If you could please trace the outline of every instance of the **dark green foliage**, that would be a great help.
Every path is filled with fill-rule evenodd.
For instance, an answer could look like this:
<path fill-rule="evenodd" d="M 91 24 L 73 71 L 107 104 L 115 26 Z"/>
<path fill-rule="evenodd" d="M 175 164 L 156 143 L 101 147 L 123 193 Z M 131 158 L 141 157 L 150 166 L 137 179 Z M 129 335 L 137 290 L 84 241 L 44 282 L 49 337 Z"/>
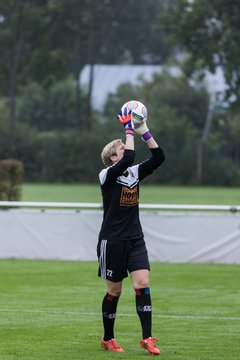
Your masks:
<path fill-rule="evenodd" d="M 39 172 L 34 175 L 34 179 L 37 181 L 39 179 L 44 182 L 97 182 L 97 170 L 100 169 L 100 157 L 99 159 L 100 147 L 99 142 L 97 138 L 85 131 L 78 133 L 74 131 L 67 131 L 63 133 L 55 131 L 56 132 L 41 133 L 38 139 L 40 148 L 38 150 L 41 154 L 41 158 L 39 162 Z"/>
<path fill-rule="evenodd" d="M 175 46 L 177 50 L 187 51 L 189 56 L 186 69 L 188 73 L 193 73 L 199 70 L 202 74 L 205 69 L 214 72 L 218 66 L 222 67 L 228 87 L 227 96 L 236 95 L 239 102 L 238 91 L 240 83 L 239 58 L 239 50 L 240 34 L 239 30 L 240 18 L 240 3 L 236 0 L 214 0 L 210 1 L 206 0 L 196 1 L 180 0 L 170 1 L 164 1 L 164 11 L 158 13 L 159 21 L 168 37 Z"/>
<path fill-rule="evenodd" d="M 204 89 L 196 89 L 188 84 L 187 80 L 184 76 L 176 78 L 170 76 L 167 72 L 155 77 L 154 81 L 150 82 L 144 82 L 141 86 L 137 87 L 126 85 L 120 87 L 118 93 L 110 97 L 106 105 L 105 110 L 106 114 L 114 109 L 118 108 L 122 98 L 124 103 L 124 99 L 137 98 L 143 101 L 149 110 L 149 116 L 148 123 L 150 130 L 152 130 L 155 138 L 163 147 L 166 154 L 166 159 L 160 171 L 153 173 L 151 178 L 144 180 L 147 182 L 155 182 L 191 184 L 196 182 L 197 152 L 197 141 L 201 134 L 206 117 L 208 100 L 208 95 Z M 137 155 L 137 160 L 143 161 L 149 154 L 139 139 L 136 143 Z"/>
<path fill-rule="evenodd" d="M 76 182 L 81 181 L 95 182 L 101 166 L 100 155 L 102 147 L 113 138 L 125 138 L 122 128 L 116 121 L 116 114 L 124 102 L 130 99 L 142 100 L 149 108 L 149 126 L 157 140 L 163 145 L 166 155 L 166 161 L 160 171 L 153 174 L 151 181 L 157 183 L 240 185 L 239 72 L 239 5 L 237 1 L 217 0 L 211 1 L 163 0 L 129 0 L 123 4 L 117 0 L 100 1 L 92 0 L 30 1 L 0 0 L 0 159 L 13 158 L 24 162 L 26 181 Z M 209 97 L 204 88 L 191 86 L 187 77 L 172 78 L 167 72 L 157 77 L 152 81 L 137 87 L 124 83 L 115 94 L 111 94 L 103 112 L 94 112 L 91 106 L 91 86 L 87 89 L 78 88 L 79 74 L 84 65 L 100 63 L 157 64 L 170 63 L 183 51 L 187 58 L 186 63 L 178 62 L 187 74 L 202 74 L 206 68 L 212 71 L 219 65 L 223 68 L 230 91 L 236 101 L 223 111 L 216 111 L 212 117 L 208 139 L 202 139 L 209 103 Z M 149 154 L 140 139 L 136 139 L 137 161 L 143 161 Z"/>
<path fill-rule="evenodd" d="M 20 200 L 21 192 L 21 185 L 23 180 L 24 174 L 24 168 L 23 163 L 17 160 L 11 159 L 8 159 L 4 160 L 0 160 L 0 200 L 7 201 L 15 201 Z"/>
<path fill-rule="evenodd" d="M 74 97 L 75 91 L 73 78 L 70 78 L 63 81 L 56 82 L 48 88 L 46 89 L 38 83 L 31 83 L 27 86 L 23 88 L 17 102 L 17 119 L 19 123 L 25 123 L 41 131 L 49 131 L 57 129 L 59 130 L 63 130 L 76 127 L 76 120 L 74 115 L 75 111 L 74 104 Z"/>
<path fill-rule="evenodd" d="M 193 88 L 184 76 L 176 78 L 166 73 L 159 75 L 151 82 L 143 82 L 140 86 L 122 85 L 115 94 L 110 95 L 103 112 L 93 113 L 91 131 L 82 126 L 76 128 L 73 104 L 74 92 L 71 78 L 53 85 L 46 90 L 38 84 L 34 83 L 24 88 L 17 104 L 17 125 L 14 140 L 16 158 L 24 162 L 26 175 L 24 180 L 42 182 L 98 182 L 98 173 L 102 166 L 100 155 L 103 146 L 114 138 L 124 138 L 124 133 L 121 125 L 117 123 L 116 114 L 123 103 L 129 99 L 138 99 L 143 101 L 149 109 L 149 117 L 148 124 L 156 139 L 164 148 L 166 155 L 166 160 L 162 167 L 144 182 L 179 184 L 195 184 L 200 182 L 197 177 L 198 159 L 197 154 L 199 141 L 201 138 L 207 115 L 208 101 L 208 95 L 203 88 Z M 213 115 L 209 137 L 202 143 L 202 184 L 212 184 L 230 186 L 239 186 L 239 135 L 238 116 L 233 116 L 228 110 Z M 3 119 L 5 115 L 3 104 L 0 120 L 0 158 L 10 156 L 9 146 L 10 128 L 9 123 Z M 138 136 L 136 137 L 137 163 L 149 157 L 149 152 Z M 84 123 L 88 123 L 88 118 L 84 118 Z"/>

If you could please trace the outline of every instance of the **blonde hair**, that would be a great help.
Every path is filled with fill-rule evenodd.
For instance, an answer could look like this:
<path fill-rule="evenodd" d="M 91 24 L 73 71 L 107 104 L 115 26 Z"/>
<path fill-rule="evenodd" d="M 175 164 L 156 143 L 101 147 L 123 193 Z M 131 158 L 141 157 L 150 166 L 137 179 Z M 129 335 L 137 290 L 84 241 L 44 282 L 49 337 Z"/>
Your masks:
<path fill-rule="evenodd" d="M 112 165 L 113 163 L 110 158 L 112 156 L 116 154 L 116 147 L 118 147 L 122 142 L 122 140 L 120 139 L 115 139 L 106 145 L 103 149 L 101 153 L 101 157 L 103 164 L 107 167 Z"/>

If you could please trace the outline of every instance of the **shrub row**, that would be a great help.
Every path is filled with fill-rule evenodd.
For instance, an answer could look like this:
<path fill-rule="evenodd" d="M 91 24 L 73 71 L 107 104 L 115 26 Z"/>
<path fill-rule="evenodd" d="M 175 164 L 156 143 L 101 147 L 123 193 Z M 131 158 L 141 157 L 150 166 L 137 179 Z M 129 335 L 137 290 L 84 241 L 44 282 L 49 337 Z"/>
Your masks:
<path fill-rule="evenodd" d="M 14 159 L 6 159 L 0 161 L 0 201 L 16 201 L 20 200 L 21 194 L 21 186 L 23 181 L 24 175 L 24 166 L 22 162 Z"/>

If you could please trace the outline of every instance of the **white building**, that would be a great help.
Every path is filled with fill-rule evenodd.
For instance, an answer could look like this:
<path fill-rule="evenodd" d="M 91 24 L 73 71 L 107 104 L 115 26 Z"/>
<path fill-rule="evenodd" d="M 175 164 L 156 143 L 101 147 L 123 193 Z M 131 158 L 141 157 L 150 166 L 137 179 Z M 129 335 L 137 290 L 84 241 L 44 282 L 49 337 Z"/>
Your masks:
<path fill-rule="evenodd" d="M 96 64 L 93 69 L 94 73 L 93 81 L 92 102 L 94 108 L 98 109 L 102 109 L 109 93 L 115 93 L 120 85 L 124 83 L 129 82 L 135 85 L 140 84 L 141 80 L 152 81 L 154 74 L 162 72 L 164 67 L 159 65 L 106 65 Z M 226 90 L 226 86 L 221 68 L 218 68 L 215 74 L 206 73 L 206 86 L 211 96 L 214 97 L 216 93 L 221 93 Z M 85 65 L 80 75 L 80 81 L 81 87 L 88 87 L 90 76 L 90 65 Z M 179 76 L 181 72 L 180 68 L 172 66 L 167 69 L 172 76 Z"/>

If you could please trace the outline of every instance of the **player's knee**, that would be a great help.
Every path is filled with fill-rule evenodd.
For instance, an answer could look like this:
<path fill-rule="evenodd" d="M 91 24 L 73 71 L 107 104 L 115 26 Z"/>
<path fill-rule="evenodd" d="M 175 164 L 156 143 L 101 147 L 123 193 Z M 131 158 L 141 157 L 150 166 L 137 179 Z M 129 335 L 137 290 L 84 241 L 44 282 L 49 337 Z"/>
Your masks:
<path fill-rule="evenodd" d="M 109 294 L 115 297 L 119 297 L 121 294 L 121 290 L 116 289 L 112 289 L 108 291 Z"/>
<path fill-rule="evenodd" d="M 148 288 L 149 286 L 149 281 L 146 279 L 140 279 L 136 282 L 134 282 L 134 287 L 135 289 L 139 289 Z"/>
<path fill-rule="evenodd" d="M 122 284 L 121 282 L 117 283 L 115 283 L 108 281 L 107 284 L 107 290 L 109 294 L 115 297 L 119 297 L 121 294 L 122 288 Z"/>

